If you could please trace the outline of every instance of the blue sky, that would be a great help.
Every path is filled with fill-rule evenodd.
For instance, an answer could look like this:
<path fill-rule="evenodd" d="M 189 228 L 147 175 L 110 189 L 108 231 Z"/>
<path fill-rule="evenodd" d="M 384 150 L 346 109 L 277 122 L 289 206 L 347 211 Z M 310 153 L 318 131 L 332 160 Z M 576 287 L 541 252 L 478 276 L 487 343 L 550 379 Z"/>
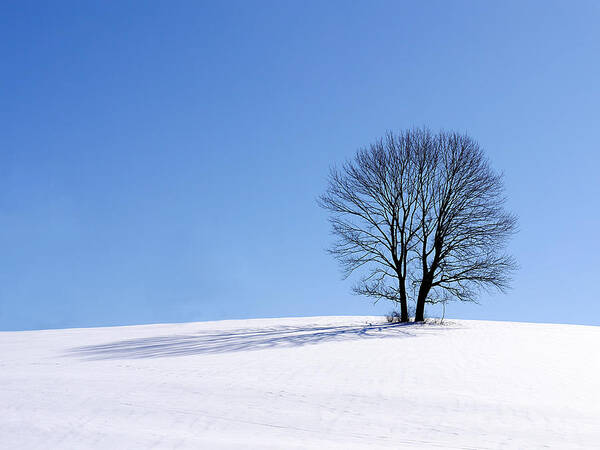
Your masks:
<path fill-rule="evenodd" d="M 241 2 L 16 2 L 0 6 L 0 99 L 0 329 L 7 330 L 306 315 L 380 314 L 391 308 L 350 294 L 351 280 L 342 281 L 337 264 L 324 250 L 332 240 L 325 214 L 314 201 L 324 189 L 328 168 L 388 131 L 423 125 L 467 132 L 482 144 L 496 169 L 504 171 L 510 209 L 520 216 L 520 232 L 509 245 L 521 266 L 509 295 L 482 296 L 481 304 L 451 304 L 446 315 L 459 318 L 600 324 L 600 300 L 597 289 L 600 217 L 599 145 L 600 139 L 600 5 L 596 2 Z"/>

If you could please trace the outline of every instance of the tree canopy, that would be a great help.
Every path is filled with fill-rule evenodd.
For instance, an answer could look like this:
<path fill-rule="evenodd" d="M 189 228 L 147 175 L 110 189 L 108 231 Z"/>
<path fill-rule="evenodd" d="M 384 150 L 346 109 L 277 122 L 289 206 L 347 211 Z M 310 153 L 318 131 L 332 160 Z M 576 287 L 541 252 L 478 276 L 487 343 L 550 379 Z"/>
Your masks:
<path fill-rule="evenodd" d="M 427 129 L 412 129 L 396 134 L 390 133 L 369 146 L 358 151 L 353 159 L 331 169 L 327 190 L 319 199 L 319 204 L 330 213 L 331 228 L 337 239 L 329 251 L 340 261 L 345 276 L 360 270 L 362 277 L 353 292 L 378 299 L 388 299 L 400 305 L 402 322 L 408 321 L 408 301 L 415 302 L 415 321 L 423 321 L 425 303 L 447 302 L 451 300 L 476 301 L 479 291 L 488 289 L 507 290 L 516 262 L 505 251 L 507 240 L 516 230 L 516 217 L 505 210 L 505 200 L 502 176 L 493 170 L 478 143 L 467 135 L 444 131 L 434 134 Z"/>

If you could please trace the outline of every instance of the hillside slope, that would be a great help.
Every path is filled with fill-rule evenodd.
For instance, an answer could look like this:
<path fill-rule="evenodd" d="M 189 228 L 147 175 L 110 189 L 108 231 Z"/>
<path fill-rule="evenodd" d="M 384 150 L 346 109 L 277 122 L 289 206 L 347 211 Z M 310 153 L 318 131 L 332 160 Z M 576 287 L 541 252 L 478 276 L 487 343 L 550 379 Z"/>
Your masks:
<path fill-rule="evenodd" d="M 600 327 L 473 321 L 453 321 L 445 325 L 389 325 L 374 317 L 314 317 L 308 318 L 266 319 L 141 326 L 0 333 L 0 449 L 126 449 L 167 448 L 188 449 L 273 448 L 450 448 L 473 449 L 510 448 L 597 448 L 600 438 Z"/>

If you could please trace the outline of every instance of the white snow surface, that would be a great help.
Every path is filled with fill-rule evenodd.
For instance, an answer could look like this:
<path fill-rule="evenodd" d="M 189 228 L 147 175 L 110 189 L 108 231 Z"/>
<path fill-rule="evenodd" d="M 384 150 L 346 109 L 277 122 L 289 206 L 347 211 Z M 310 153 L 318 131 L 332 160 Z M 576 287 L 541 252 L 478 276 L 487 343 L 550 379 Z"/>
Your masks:
<path fill-rule="evenodd" d="M 0 449 L 285 449 L 308 448 L 323 449 L 386 448 L 393 449 L 600 448 L 600 327 L 587 326 L 452 320 L 443 325 L 389 325 L 380 317 L 312 317 L 304 318 L 264 319 L 0 333 Z"/>

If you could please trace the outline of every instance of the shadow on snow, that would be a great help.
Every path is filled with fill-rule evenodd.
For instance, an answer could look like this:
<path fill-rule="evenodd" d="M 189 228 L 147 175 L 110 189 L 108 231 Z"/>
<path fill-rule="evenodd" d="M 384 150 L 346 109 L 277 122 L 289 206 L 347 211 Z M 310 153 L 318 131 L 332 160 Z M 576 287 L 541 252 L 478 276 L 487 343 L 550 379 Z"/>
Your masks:
<path fill-rule="evenodd" d="M 203 354 L 212 354 L 280 347 L 290 347 L 338 341 L 414 337 L 415 326 L 421 329 L 422 325 L 400 324 L 370 324 L 363 326 L 306 326 L 300 327 L 284 326 L 265 328 L 199 332 L 195 334 L 151 337 L 117 341 L 111 343 L 78 347 L 70 349 L 69 354 L 90 359 L 125 359 L 170 357 Z"/>

